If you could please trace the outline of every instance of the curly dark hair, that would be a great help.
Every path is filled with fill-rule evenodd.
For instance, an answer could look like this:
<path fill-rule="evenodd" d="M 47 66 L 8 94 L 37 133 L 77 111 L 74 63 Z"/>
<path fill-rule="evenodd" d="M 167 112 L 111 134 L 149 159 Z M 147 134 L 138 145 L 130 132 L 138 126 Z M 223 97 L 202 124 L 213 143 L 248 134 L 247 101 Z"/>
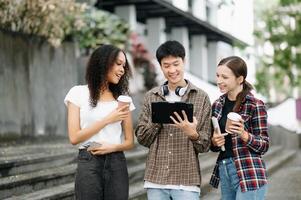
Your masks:
<path fill-rule="evenodd" d="M 127 60 L 126 55 L 122 50 L 112 45 L 102 45 L 96 49 L 92 54 L 88 62 L 86 70 L 86 74 L 85 78 L 88 85 L 89 90 L 90 94 L 90 104 L 92 107 L 96 107 L 98 101 L 100 96 L 101 91 L 106 88 L 106 77 L 110 69 L 113 65 L 117 58 L 119 52 L 123 52 L 125 56 L 126 60 L 124 70 L 124 74 L 121 78 L 118 84 L 109 83 L 109 89 L 113 94 L 114 98 L 117 99 L 119 95 L 124 94 L 129 94 L 129 77 L 131 73 L 129 65 Z"/>

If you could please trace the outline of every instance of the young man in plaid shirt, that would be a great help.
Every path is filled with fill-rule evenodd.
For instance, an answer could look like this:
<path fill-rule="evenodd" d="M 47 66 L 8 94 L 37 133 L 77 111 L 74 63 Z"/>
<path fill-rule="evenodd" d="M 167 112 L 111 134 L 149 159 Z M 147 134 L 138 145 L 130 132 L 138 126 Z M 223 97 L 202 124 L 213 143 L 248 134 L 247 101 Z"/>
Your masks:
<path fill-rule="evenodd" d="M 240 57 L 232 56 L 221 60 L 217 68 L 217 84 L 220 90 L 224 94 L 218 99 L 213 104 L 212 114 L 218 119 L 221 131 L 230 133 L 225 138 L 215 131 L 212 138 L 212 145 L 211 150 L 220 152 L 217 161 L 210 183 L 217 188 L 220 181 L 221 187 L 222 200 L 264 200 L 267 187 L 267 182 L 265 165 L 262 159 L 262 155 L 268 151 L 269 145 L 269 137 L 267 131 L 267 113 L 264 105 L 262 101 L 256 98 L 250 93 L 252 86 L 245 80 L 247 75 L 247 67 L 245 62 Z M 228 112 L 236 112 L 243 118 L 239 121 L 232 121 L 228 127 L 227 116 Z M 222 146 L 225 146 L 225 151 L 220 151 Z"/>
<path fill-rule="evenodd" d="M 145 180 L 144 186 L 147 190 L 148 199 L 153 200 L 171 200 L 169 199 L 180 200 L 186 199 L 193 200 L 199 200 L 201 180 L 200 168 L 199 166 L 198 153 L 207 152 L 209 149 L 211 133 L 211 107 L 208 95 L 203 91 L 184 79 L 184 73 L 185 51 L 184 47 L 177 41 L 167 41 L 158 48 L 156 54 L 157 59 L 161 66 L 162 71 L 167 81 L 165 84 L 154 88 L 146 93 L 141 113 L 135 133 L 139 143 L 149 148 L 144 180 Z M 151 114 L 151 103 L 159 101 L 178 101 L 190 103 L 194 105 L 193 116 L 193 121 L 189 122 L 185 113 L 183 120 L 178 114 L 172 119 L 175 124 L 160 124 L 152 123 Z"/>

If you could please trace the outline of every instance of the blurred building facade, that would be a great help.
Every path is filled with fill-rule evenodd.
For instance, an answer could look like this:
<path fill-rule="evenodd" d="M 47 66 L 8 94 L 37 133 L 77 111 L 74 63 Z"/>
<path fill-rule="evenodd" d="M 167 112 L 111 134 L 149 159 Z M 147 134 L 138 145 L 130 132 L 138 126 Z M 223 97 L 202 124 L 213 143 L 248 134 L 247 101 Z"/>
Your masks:
<path fill-rule="evenodd" d="M 253 1 L 223 0 L 225 1 L 215 0 L 125 0 L 121 1 L 115 0 L 99 0 L 95 2 L 98 8 L 113 12 L 128 22 L 132 30 L 141 36 L 144 40 L 148 49 L 154 57 L 157 46 L 168 40 L 176 40 L 182 43 L 186 50 L 186 71 L 207 82 L 215 83 L 215 74 L 217 63 L 221 58 L 235 54 L 243 57 L 247 62 L 250 67 L 251 81 L 253 83 L 255 73 L 252 55 L 252 48 L 246 46 L 253 45 Z M 244 51 L 234 47 L 234 43 L 244 47 Z"/>
<path fill-rule="evenodd" d="M 223 57 L 235 54 L 247 59 L 249 69 L 252 69 L 252 52 L 248 46 L 243 50 L 233 47 L 234 43 L 243 46 L 252 45 L 253 13 L 253 1 L 222 0 L 123 0 L 78 0 L 119 15 L 129 23 L 132 30 L 138 36 L 149 52 L 153 64 L 159 75 L 156 79 L 158 84 L 162 84 L 163 78 L 154 54 L 158 46 L 167 40 L 177 40 L 185 46 L 187 52 L 186 69 L 186 77 L 209 94 L 212 102 L 219 96 L 218 89 L 212 84 L 215 80 L 215 73 L 217 62 Z M 54 49 L 45 43 L 41 43 L 38 39 L 30 39 L 25 35 L 2 31 L 0 35 L 1 56 L 0 71 L 0 90 L 1 96 L 0 103 L 0 135 L 34 136 L 39 135 L 60 135 L 67 136 L 66 121 L 66 109 L 63 103 L 63 98 L 73 85 L 84 84 L 84 69 L 86 61 L 79 56 L 75 43 L 64 43 L 60 49 Z M 133 95 L 138 105 L 141 101 L 141 96 L 145 90 L 145 73 L 141 73 L 142 68 L 134 67 L 133 71 L 134 75 L 130 85 L 131 93 L 140 92 L 140 95 Z M 139 104 L 133 114 L 135 119 L 139 117 Z M 134 54 L 128 53 L 129 57 Z M 252 77 L 252 72 L 248 77 Z"/>

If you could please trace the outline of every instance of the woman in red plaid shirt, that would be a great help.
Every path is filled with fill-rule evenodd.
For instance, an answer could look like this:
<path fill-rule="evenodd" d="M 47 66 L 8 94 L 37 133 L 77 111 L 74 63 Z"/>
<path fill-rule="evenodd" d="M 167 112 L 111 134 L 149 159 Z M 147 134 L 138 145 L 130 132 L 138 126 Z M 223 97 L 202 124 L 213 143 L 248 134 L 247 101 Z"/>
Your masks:
<path fill-rule="evenodd" d="M 266 153 L 269 147 L 269 140 L 267 124 L 267 114 L 265 106 L 263 102 L 255 97 L 251 94 L 252 86 L 246 81 L 247 71 L 246 63 L 240 57 L 232 56 L 223 59 L 219 62 L 216 73 L 218 86 L 223 95 L 215 101 L 212 107 L 212 115 L 218 119 L 221 133 L 229 132 L 227 136 L 223 136 L 215 130 L 212 137 L 212 143 L 211 150 L 219 153 L 218 159 L 211 178 L 210 184 L 217 188 L 219 183 L 221 183 L 221 188 L 222 200 L 260 200 L 265 198 L 267 186 L 266 170 L 262 155 Z M 236 112 L 243 118 L 238 121 L 231 121 L 231 125 L 225 130 L 228 112 Z"/>

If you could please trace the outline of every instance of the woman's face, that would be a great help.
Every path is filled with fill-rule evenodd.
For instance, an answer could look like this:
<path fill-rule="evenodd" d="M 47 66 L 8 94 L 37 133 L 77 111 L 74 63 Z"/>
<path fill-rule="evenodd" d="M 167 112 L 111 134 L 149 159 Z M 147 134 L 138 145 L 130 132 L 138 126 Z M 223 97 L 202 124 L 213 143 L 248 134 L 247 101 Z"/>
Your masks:
<path fill-rule="evenodd" d="M 225 65 L 221 65 L 217 67 L 216 77 L 217 81 L 217 85 L 222 93 L 227 93 L 233 91 L 234 91 L 239 88 L 242 81 L 243 81 L 243 77 L 241 76 L 237 78 L 231 70 L 230 68 L 229 68 Z"/>
<path fill-rule="evenodd" d="M 118 83 L 125 72 L 125 68 L 126 60 L 124 53 L 120 51 L 115 61 L 111 67 L 107 75 L 107 79 L 108 83 L 117 84 L 119 84 Z"/>

